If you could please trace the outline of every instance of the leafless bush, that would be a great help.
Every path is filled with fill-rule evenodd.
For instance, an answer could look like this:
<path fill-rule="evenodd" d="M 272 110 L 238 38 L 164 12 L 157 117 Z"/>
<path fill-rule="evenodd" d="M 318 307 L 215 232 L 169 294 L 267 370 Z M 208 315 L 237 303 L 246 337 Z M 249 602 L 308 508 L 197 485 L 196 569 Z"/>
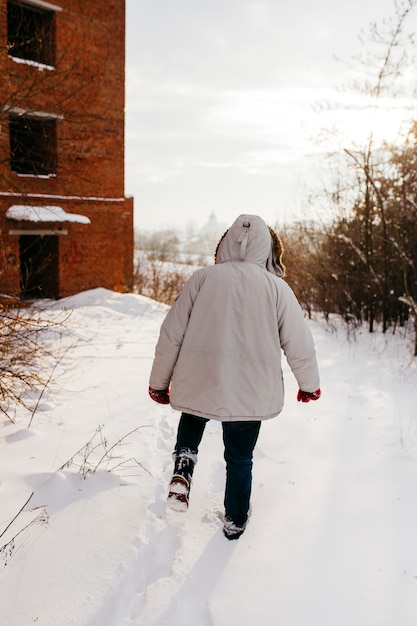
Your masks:
<path fill-rule="evenodd" d="M 159 260 L 149 260 L 145 258 L 136 262 L 134 272 L 134 291 L 139 294 L 149 297 L 157 301 L 170 305 L 175 299 L 180 292 L 185 283 L 196 268 L 185 265 L 176 265 L 165 263 Z"/>
<path fill-rule="evenodd" d="M 179 234 L 172 230 L 162 230 L 154 232 L 149 235 L 143 234 L 136 236 L 136 255 L 133 282 L 135 292 L 166 304 L 172 304 L 188 279 L 198 267 L 207 264 L 207 259 L 184 251 L 181 243 Z"/>
<path fill-rule="evenodd" d="M 57 471 L 61 471 L 72 466 L 78 467 L 78 473 L 85 479 L 88 475 L 97 472 L 100 468 L 110 472 L 123 472 L 124 475 L 133 468 L 139 467 L 150 473 L 135 457 L 129 457 L 122 453 L 122 448 L 127 445 L 125 440 L 145 426 L 137 427 L 111 443 L 104 435 L 103 428 L 103 424 L 97 427 L 91 438 L 67 461 Z"/>
<path fill-rule="evenodd" d="M 35 410 L 25 398 L 25 393 L 35 389 L 42 394 L 49 383 L 57 364 L 62 357 L 50 353 L 42 345 L 40 337 L 62 325 L 68 314 L 59 314 L 52 320 L 46 318 L 41 311 L 32 306 L 25 307 L 18 301 L 8 298 L 2 298 L 0 302 L 0 412 L 13 422 L 15 421 L 13 415 L 19 405 L 31 413 L 30 426 Z M 48 368 L 44 365 L 48 360 Z"/>
<path fill-rule="evenodd" d="M 5 567 L 12 557 L 16 547 L 16 540 L 31 526 L 35 524 L 39 524 L 43 526 L 47 525 L 49 520 L 49 516 L 46 510 L 45 506 L 35 507 L 28 511 L 24 511 L 34 494 L 32 493 L 24 504 L 0 533 L 0 557 Z M 28 520 L 24 517 L 30 513 L 30 519 Z"/>

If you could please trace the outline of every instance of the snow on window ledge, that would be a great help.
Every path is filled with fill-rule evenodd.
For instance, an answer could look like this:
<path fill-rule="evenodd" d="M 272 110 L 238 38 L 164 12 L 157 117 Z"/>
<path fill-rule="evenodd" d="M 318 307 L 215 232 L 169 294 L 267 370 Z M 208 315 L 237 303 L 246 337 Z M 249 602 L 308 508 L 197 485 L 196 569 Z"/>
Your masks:
<path fill-rule="evenodd" d="M 19 64 L 23 64 L 35 67 L 40 71 L 48 70 L 49 71 L 54 71 L 55 67 L 50 65 L 38 62 L 33 60 L 27 59 L 25 59 L 8 54 L 8 58 Z"/>
<path fill-rule="evenodd" d="M 27 109 L 15 106 L 11 106 L 6 104 L 2 107 L 2 111 L 19 116 L 25 116 L 37 118 L 52 119 L 64 119 L 64 115 L 37 110 Z"/>
<path fill-rule="evenodd" d="M 56 178 L 58 174 L 53 173 L 49 174 L 24 174 L 17 172 L 14 173 L 19 177 L 24 178 L 49 179 L 54 178 Z"/>

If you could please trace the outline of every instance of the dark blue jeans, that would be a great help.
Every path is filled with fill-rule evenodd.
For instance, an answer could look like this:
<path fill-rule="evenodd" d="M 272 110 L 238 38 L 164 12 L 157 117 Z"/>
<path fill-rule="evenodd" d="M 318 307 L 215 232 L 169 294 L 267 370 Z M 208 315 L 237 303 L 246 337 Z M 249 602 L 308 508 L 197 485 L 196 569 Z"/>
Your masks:
<path fill-rule="evenodd" d="M 224 502 L 226 516 L 233 520 L 238 525 L 243 525 L 247 520 L 250 502 L 252 479 L 253 451 L 258 438 L 261 421 L 239 421 L 237 422 L 222 422 L 224 449 L 224 458 L 226 462 L 226 482 Z M 182 413 L 178 427 L 175 453 L 182 448 L 188 448 L 197 453 L 207 421 L 209 420 L 186 413 Z"/>

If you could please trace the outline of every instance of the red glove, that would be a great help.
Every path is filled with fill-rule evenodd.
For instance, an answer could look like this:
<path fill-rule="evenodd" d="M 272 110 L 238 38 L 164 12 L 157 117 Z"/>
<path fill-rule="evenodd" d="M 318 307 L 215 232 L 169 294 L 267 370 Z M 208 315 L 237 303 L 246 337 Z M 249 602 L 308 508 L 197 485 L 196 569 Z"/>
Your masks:
<path fill-rule="evenodd" d="M 153 401 L 154 401 L 160 404 L 168 404 L 170 403 L 169 394 L 169 389 L 160 390 L 156 390 L 149 387 L 149 395 Z"/>
<path fill-rule="evenodd" d="M 302 402 L 305 403 L 310 401 L 311 400 L 315 401 L 319 399 L 321 395 L 321 390 L 319 389 L 313 392 L 307 392 L 300 389 L 299 388 L 297 396 L 297 400 Z"/>

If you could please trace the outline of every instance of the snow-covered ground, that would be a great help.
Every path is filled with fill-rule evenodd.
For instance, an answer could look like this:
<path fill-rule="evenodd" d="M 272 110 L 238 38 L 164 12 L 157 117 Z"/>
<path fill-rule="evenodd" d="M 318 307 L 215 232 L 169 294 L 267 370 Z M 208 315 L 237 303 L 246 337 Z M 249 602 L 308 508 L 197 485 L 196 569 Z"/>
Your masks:
<path fill-rule="evenodd" d="M 246 532 L 238 541 L 229 542 L 223 537 L 221 520 L 224 474 L 220 425 L 210 422 L 202 442 L 188 514 L 166 511 L 165 500 L 178 414 L 169 407 L 154 405 L 147 395 L 148 378 L 159 328 L 167 308 L 147 298 L 98 289 L 56 302 L 44 302 L 45 315 L 52 317 L 62 308 L 73 311 L 62 327 L 44 337 L 45 345 L 63 357 L 49 389 L 40 397 L 33 394 L 32 403 L 40 402 L 28 429 L 29 415 L 17 412 L 15 425 L 2 417 L 0 432 L 0 547 L 9 544 L 0 553 L 0 624 L 6 626 L 162 626 L 414 626 L 417 622 L 417 360 L 411 356 L 412 336 L 359 333 L 348 340 L 343 329 L 332 331 L 320 320 L 309 321 L 316 343 L 322 379 L 322 400 L 304 405 L 295 401 L 297 386 L 286 366 L 286 405 L 281 416 L 263 424 L 255 456 L 252 513 Z"/>

